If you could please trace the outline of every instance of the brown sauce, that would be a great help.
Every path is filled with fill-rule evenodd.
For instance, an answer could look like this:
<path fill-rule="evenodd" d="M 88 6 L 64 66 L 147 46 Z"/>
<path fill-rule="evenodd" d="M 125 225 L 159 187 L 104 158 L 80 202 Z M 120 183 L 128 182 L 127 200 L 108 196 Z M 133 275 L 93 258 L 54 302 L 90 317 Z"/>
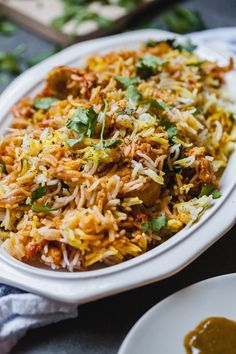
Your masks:
<path fill-rule="evenodd" d="M 236 322 L 225 318 L 215 317 L 204 319 L 193 331 L 188 333 L 185 337 L 184 342 L 185 349 L 187 354 L 236 354 Z"/>

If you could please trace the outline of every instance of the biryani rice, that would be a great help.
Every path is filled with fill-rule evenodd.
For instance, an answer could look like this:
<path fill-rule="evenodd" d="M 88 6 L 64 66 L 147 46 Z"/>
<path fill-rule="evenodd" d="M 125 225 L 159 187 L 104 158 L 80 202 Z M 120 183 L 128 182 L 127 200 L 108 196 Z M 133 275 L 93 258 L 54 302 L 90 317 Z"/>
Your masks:
<path fill-rule="evenodd" d="M 98 265 L 113 265 L 137 256 L 162 243 L 187 226 L 193 225 L 219 195 L 219 180 L 232 151 L 235 139 L 235 116 L 232 108 L 234 103 L 223 92 L 225 73 L 233 68 L 232 59 L 227 67 L 221 67 L 216 63 L 200 59 L 193 49 L 169 41 L 144 43 L 139 49 L 116 51 L 103 55 L 95 55 L 89 58 L 84 68 L 57 67 L 48 74 L 44 89 L 34 98 L 23 98 L 13 109 L 14 122 L 0 142 L 0 211 L 2 247 L 14 257 L 24 262 L 49 266 L 53 269 L 66 269 L 70 271 L 92 269 Z"/>

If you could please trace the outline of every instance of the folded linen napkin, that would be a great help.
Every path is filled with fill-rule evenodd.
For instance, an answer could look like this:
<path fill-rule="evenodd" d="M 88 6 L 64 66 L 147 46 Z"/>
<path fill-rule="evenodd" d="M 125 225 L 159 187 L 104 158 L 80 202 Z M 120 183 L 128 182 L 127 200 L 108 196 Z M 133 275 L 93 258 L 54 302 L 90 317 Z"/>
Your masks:
<path fill-rule="evenodd" d="M 77 306 L 75 305 L 63 304 L 63 303 L 47 299 L 40 296 L 24 292 L 14 288 L 0 284 L 0 354 L 7 354 L 20 338 L 25 334 L 28 329 L 46 325 L 50 323 L 54 323 L 66 319 L 77 317 Z M 229 51 L 236 56 L 236 27 L 222 28 L 193 33 L 187 36 L 193 40 L 199 40 L 205 44 L 215 49 L 219 49 L 225 53 Z"/>
<path fill-rule="evenodd" d="M 77 317 L 77 305 L 65 304 L 61 302 L 51 300 L 40 296 L 25 292 L 15 288 L 0 284 L 0 354 L 7 354 L 17 342 L 26 332 L 29 329 L 34 328 L 67 319 Z"/>

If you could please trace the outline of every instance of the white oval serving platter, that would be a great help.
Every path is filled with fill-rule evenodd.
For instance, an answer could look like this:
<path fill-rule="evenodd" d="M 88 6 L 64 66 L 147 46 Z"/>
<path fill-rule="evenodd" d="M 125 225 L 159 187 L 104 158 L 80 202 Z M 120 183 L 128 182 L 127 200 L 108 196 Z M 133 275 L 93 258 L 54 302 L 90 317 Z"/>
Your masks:
<path fill-rule="evenodd" d="M 224 317 L 236 321 L 236 308 L 235 304 L 236 286 L 236 274 L 229 274 L 202 281 L 179 291 L 160 302 L 143 315 L 130 331 L 124 341 L 118 353 L 119 354 L 184 354 L 185 352 L 183 343 L 185 335 L 192 330 L 203 320 L 209 317 Z"/>
<path fill-rule="evenodd" d="M 222 195 L 197 223 L 190 228 L 183 230 L 161 245 L 150 251 L 138 257 L 114 266 L 97 270 L 73 273 L 52 271 L 31 266 L 18 261 L 10 256 L 0 248 L 0 281 L 30 291 L 55 299 L 72 303 L 81 303 L 90 301 L 126 290 L 165 278 L 179 271 L 192 261 L 231 228 L 235 222 L 236 216 L 235 206 L 236 198 L 236 177 L 235 173 L 236 157 L 236 151 L 231 157 L 228 165 L 221 180 L 221 187 Z M 158 40 L 175 37 L 182 42 L 186 38 L 169 32 L 157 30 L 141 30 L 93 40 L 73 45 L 27 71 L 16 79 L 5 91 L 0 97 L 0 130 L 2 134 L 10 124 L 12 118 L 10 112 L 11 108 L 21 97 L 37 93 L 43 87 L 43 80 L 49 70 L 56 66 L 63 65 L 70 65 L 74 66 L 83 65 L 87 56 L 96 53 L 101 53 L 122 48 L 132 48 L 150 39 Z M 198 51 L 200 57 L 218 61 L 222 66 L 228 62 L 228 55 L 222 55 L 200 45 Z M 232 72 L 228 78 L 229 87 L 236 84 L 236 73 Z"/>

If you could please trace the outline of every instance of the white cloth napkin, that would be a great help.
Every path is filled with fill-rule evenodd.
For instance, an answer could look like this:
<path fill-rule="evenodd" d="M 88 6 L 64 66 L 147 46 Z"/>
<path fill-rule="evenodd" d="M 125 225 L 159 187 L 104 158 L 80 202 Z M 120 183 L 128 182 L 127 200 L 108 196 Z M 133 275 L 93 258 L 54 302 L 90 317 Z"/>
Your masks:
<path fill-rule="evenodd" d="M 54 323 L 66 319 L 77 317 L 77 306 L 75 305 L 64 304 L 60 302 L 50 300 L 37 295 L 28 293 L 0 284 L 0 354 L 7 354 L 28 329 L 46 325 L 50 323 Z M 193 33 L 188 35 L 192 40 L 199 40 L 205 44 L 224 53 L 229 51 L 236 56 L 236 27 L 222 28 Z"/>
<path fill-rule="evenodd" d="M 7 354 L 17 342 L 26 332 L 29 329 L 34 328 L 67 319 L 77 317 L 77 305 L 66 304 L 56 301 L 50 300 L 34 294 L 24 292 L 8 286 L 0 285 L 0 354 Z"/>

